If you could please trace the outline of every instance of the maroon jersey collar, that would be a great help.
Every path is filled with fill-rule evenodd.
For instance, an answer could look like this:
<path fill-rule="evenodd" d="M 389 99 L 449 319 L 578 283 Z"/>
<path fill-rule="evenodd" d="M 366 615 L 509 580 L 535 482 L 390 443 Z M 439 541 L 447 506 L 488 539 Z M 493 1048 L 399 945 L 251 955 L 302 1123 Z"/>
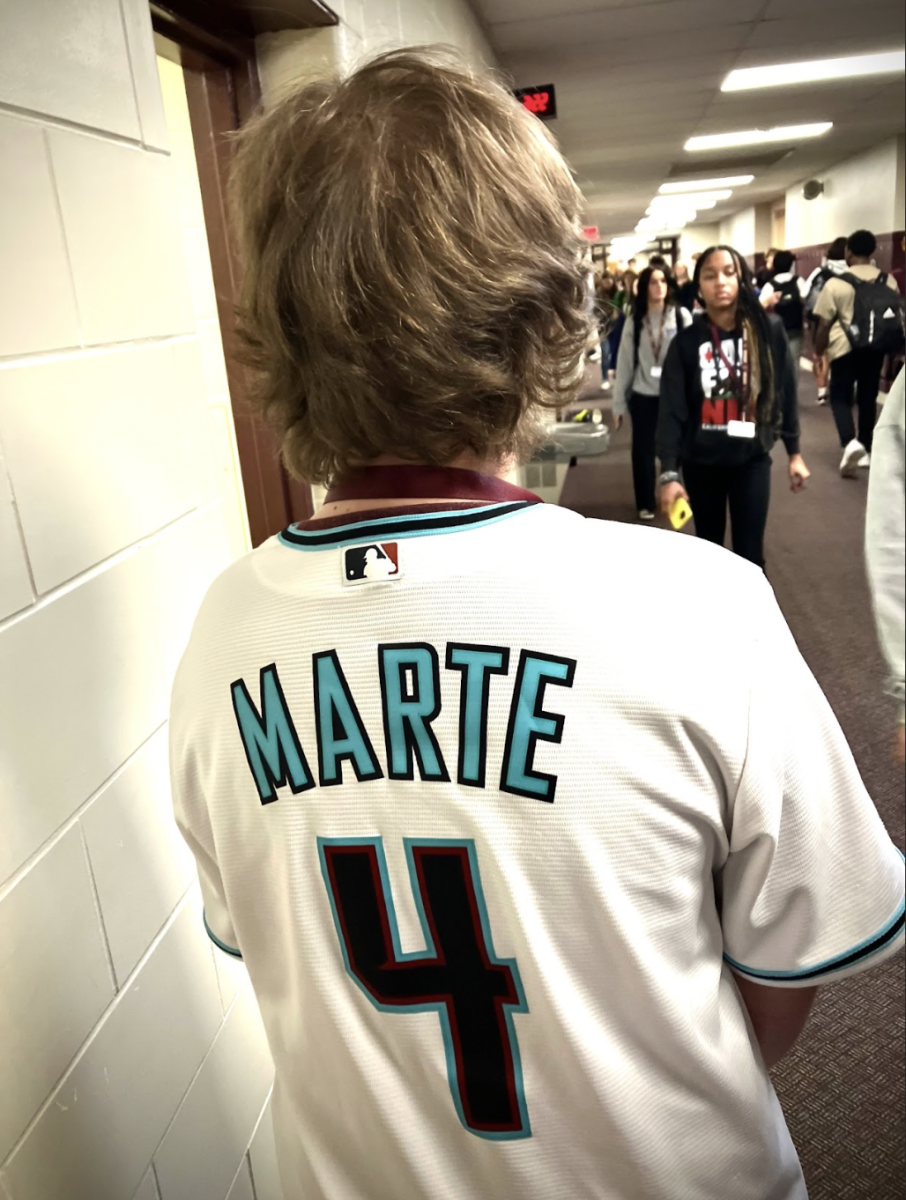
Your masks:
<path fill-rule="evenodd" d="M 536 494 L 498 478 L 469 470 L 416 465 L 399 466 L 370 466 L 350 470 L 332 484 L 323 503 L 369 499 L 405 499 L 409 500 L 442 499 L 457 501 L 499 502 L 503 501 L 542 502 Z"/>

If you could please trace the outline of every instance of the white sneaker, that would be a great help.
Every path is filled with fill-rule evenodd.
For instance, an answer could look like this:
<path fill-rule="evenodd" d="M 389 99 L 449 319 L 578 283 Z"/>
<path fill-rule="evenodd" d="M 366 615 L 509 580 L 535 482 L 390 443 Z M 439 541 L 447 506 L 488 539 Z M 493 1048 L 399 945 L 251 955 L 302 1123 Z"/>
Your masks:
<path fill-rule="evenodd" d="M 860 464 L 860 460 L 867 454 L 864 446 L 857 440 L 853 438 L 844 449 L 839 469 L 841 477 L 846 478 L 854 477 Z"/>
<path fill-rule="evenodd" d="M 820 407 L 826 405 L 827 401 L 827 388 L 818 388 L 817 403 Z"/>
<path fill-rule="evenodd" d="M 600 391 L 607 391 L 611 390 L 611 383 L 608 381 L 603 381 L 600 386 Z"/>
<path fill-rule="evenodd" d="M 870 467 L 871 460 L 870 457 L 870 452 L 865 452 L 856 464 L 857 467 L 866 469 Z"/>
<path fill-rule="evenodd" d="M 644 509 L 639 511 L 638 515 L 640 520 L 645 521 L 653 521 L 656 515 L 652 510 Z"/>

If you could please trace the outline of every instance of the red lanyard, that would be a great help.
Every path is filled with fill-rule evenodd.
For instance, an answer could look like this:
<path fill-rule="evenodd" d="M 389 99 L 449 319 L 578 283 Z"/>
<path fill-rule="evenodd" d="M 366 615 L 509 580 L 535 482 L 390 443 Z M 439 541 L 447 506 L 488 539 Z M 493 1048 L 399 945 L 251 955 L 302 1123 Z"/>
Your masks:
<path fill-rule="evenodd" d="M 644 322 L 653 353 L 655 365 L 661 365 L 661 354 L 664 344 L 667 315 L 666 306 L 661 315 L 661 320 L 658 339 L 655 343 L 652 332 L 652 324 L 649 313 L 645 315 Z"/>
<path fill-rule="evenodd" d="M 719 329 L 712 323 L 710 329 L 715 362 L 719 359 L 726 368 L 729 375 L 731 387 L 736 391 L 740 400 L 747 402 L 749 393 L 750 383 L 748 340 L 744 329 L 741 339 L 734 338 L 734 344 L 737 348 L 737 356 L 741 363 L 741 371 L 729 361 L 724 351 Z"/>

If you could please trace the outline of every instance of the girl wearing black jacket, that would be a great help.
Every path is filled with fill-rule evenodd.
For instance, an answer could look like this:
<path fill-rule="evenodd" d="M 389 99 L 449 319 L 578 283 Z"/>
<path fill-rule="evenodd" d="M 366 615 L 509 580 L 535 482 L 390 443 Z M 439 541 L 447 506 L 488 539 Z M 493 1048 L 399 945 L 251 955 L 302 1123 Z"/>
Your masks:
<path fill-rule="evenodd" d="M 723 545 L 729 505 L 733 552 L 764 568 L 763 542 L 770 496 L 771 449 L 780 436 L 789 456 L 789 477 L 793 492 L 801 492 L 810 473 L 800 453 L 796 378 L 785 331 L 777 318 L 766 313 L 757 299 L 749 268 L 737 251 L 727 245 L 707 249 L 696 265 L 694 285 L 705 311 L 672 341 L 664 367 L 656 448 L 661 461 L 660 506 L 666 514 L 679 496 L 690 500 L 698 536 Z"/>

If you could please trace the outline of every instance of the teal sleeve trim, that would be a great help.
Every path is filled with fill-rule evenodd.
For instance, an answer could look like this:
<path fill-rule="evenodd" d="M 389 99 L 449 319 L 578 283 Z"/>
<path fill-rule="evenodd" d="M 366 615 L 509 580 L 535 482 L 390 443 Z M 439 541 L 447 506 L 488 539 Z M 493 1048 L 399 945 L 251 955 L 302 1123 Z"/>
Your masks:
<path fill-rule="evenodd" d="M 725 953 L 724 959 L 734 970 L 754 980 L 777 981 L 818 981 L 824 977 L 858 964 L 888 949 L 902 937 L 904 928 L 904 907 L 902 903 L 896 914 L 881 930 L 848 951 L 809 968 L 783 971 L 770 971 L 749 967 L 736 961 Z"/>
<path fill-rule="evenodd" d="M 231 947 L 222 941 L 212 930 L 207 920 L 206 915 L 203 911 L 203 921 L 205 929 L 210 939 L 220 950 L 233 957 L 241 960 L 243 957 L 241 953 L 238 949 Z"/>

